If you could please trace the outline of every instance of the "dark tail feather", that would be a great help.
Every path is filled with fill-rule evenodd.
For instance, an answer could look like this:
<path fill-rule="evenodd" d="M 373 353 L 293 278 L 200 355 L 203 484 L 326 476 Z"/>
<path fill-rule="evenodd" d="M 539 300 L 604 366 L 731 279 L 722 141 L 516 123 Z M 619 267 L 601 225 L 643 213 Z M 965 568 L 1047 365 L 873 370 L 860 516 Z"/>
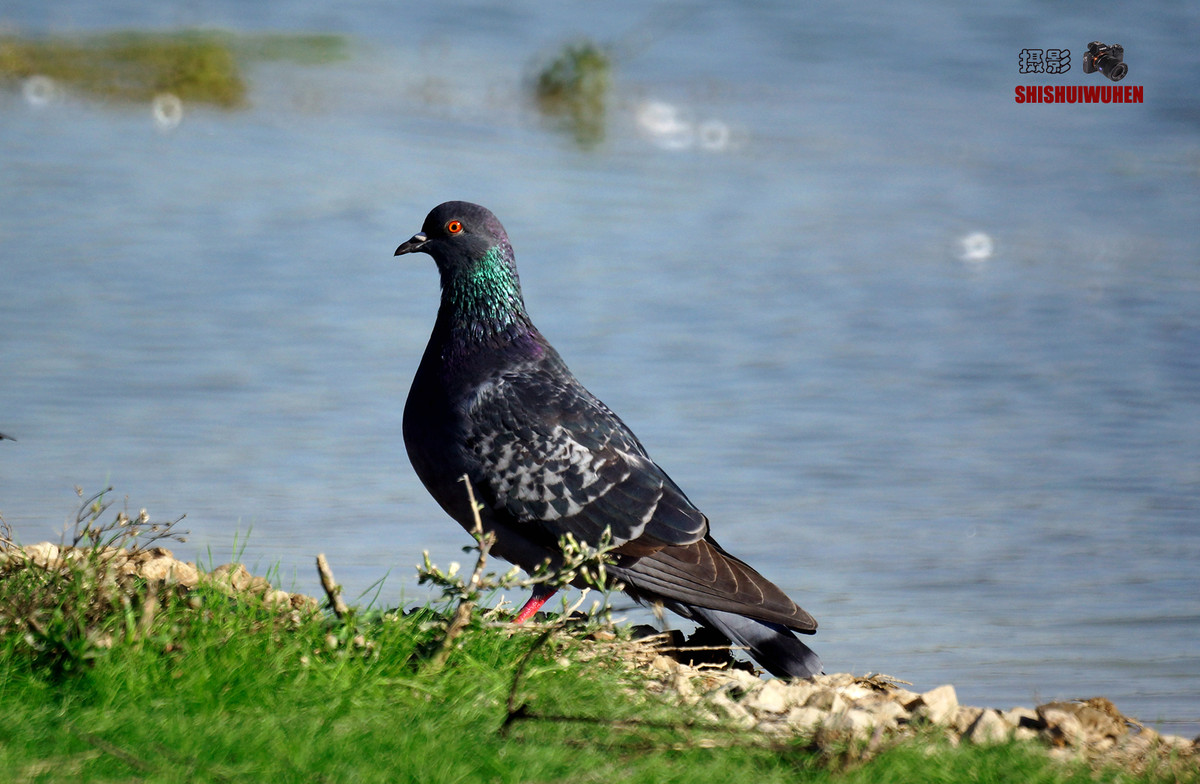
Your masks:
<path fill-rule="evenodd" d="M 806 678 L 823 673 L 823 666 L 817 654 L 794 635 L 792 631 L 779 624 L 761 621 L 729 612 L 691 606 L 686 606 L 687 611 L 679 613 L 720 632 L 734 644 L 746 648 L 750 656 L 767 671 L 778 677 Z"/>

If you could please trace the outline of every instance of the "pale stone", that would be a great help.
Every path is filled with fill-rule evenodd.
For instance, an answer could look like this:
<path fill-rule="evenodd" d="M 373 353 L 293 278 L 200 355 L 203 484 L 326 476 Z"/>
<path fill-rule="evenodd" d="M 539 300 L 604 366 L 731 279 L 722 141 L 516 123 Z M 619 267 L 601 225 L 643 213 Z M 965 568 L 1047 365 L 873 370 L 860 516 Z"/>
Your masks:
<path fill-rule="evenodd" d="M 147 580 L 154 581 L 163 581 L 167 579 L 168 575 L 172 570 L 176 562 L 172 558 L 166 557 L 150 559 L 141 564 L 138 573 Z"/>
<path fill-rule="evenodd" d="M 200 580 L 200 572 L 193 562 L 177 562 L 175 577 L 178 583 L 190 589 L 198 585 Z"/>
<path fill-rule="evenodd" d="M 256 596 L 265 596 L 274 589 L 266 578 L 259 576 L 253 576 L 244 590 Z"/>
<path fill-rule="evenodd" d="M 911 708 L 914 717 L 928 721 L 935 724 L 945 724 L 954 717 L 958 708 L 957 696 L 953 685 L 947 684 L 922 693 L 915 707 Z"/>
<path fill-rule="evenodd" d="M 1015 707 L 1001 714 L 1004 720 L 1014 727 L 1025 728 L 1032 728 L 1039 727 L 1041 723 L 1036 712 L 1030 708 L 1024 707 Z"/>
<path fill-rule="evenodd" d="M 805 703 L 806 706 L 815 708 L 828 713 L 843 711 L 848 707 L 844 699 L 835 690 L 829 689 L 821 689 L 814 692 Z"/>
<path fill-rule="evenodd" d="M 668 673 L 674 672 L 678 667 L 678 662 L 672 658 L 662 655 L 657 655 L 651 664 L 652 668 L 661 672 Z"/>
<path fill-rule="evenodd" d="M 745 729 L 751 729 L 755 724 L 755 720 L 746 708 L 730 699 L 723 691 L 717 690 L 710 698 L 711 703 L 716 707 L 724 711 L 735 724 Z"/>
<path fill-rule="evenodd" d="M 1010 726 L 997 710 L 987 709 L 982 712 L 967 731 L 967 737 L 972 743 L 981 744 L 997 743 L 1005 741 L 1009 736 Z"/>
<path fill-rule="evenodd" d="M 271 590 L 264 594 L 263 598 L 266 605 L 276 607 L 281 607 L 290 606 L 290 595 L 287 591 L 275 589 L 277 590 Z"/>
<path fill-rule="evenodd" d="M 819 725 L 823 720 L 827 714 L 816 708 L 806 706 L 793 708 L 787 715 L 786 720 L 789 725 L 798 730 L 805 731 L 813 728 Z"/>
<path fill-rule="evenodd" d="M 909 714 L 901 704 L 887 700 L 879 702 L 868 708 L 880 724 L 890 727 L 897 727 L 901 721 L 908 718 Z"/>
<path fill-rule="evenodd" d="M 319 602 L 313 597 L 298 593 L 291 595 L 290 603 L 293 609 L 299 611 L 316 611 L 319 607 Z M 297 616 L 297 624 L 299 621 L 299 616 Z"/>
<path fill-rule="evenodd" d="M 961 734 L 967 732 L 984 711 L 982 708 L 971 706 L 959 706 L 956 710 L 950 724 L 957 732 Z"/>
<path fill-rule="evenodd" d="M 1070 763 L 1079 761 L 1082 757 L 1080 751 L 1076 749 L 1064 747 L 1049 749 L 1047 753 L 1051 759 L 1060 762 Z"/>
<path fill-rule="evenodd" d="M 785 734 L 791 731 L 789 726 L 784 722 L 773 719 L 759 721 L 755 726 L 755 731 L 766 734 L 779 735 Z"/>
<path fill-rule="evenodd" d="M 245 589 L 252 579 L 245 565 L 229 563 L 217 567 L 208 575 L 216 587 L 228 588 L 239 592 Z"/>
<path fill-rule="evenodd" d="M 1139 755 L 1147 753 L 1152 746 L 1156 745 L 1159 737 L 1157 733 L 1150 728 L 1146 727 L 1140 732 L 1136 734 L 1131 734 L 1122 740 L 1120 745 L 1123 751 L 1135 755 Z"/>
<path fill-rule="evenodd" d="M 1078 718 L 1072 713 L 1057 707 L 1042 706 L 1038 710 L 1039 715 L 1045 726 L 1043 733 L 1054 746 L 1075 746 L 1081 744 L 1085 739 L 1084 729 Z"/>
<path fill-rule="evenodd" d="M 1193 741 L 1185 737 L 1176 735 L 1160 735 L 1160 742 L 1169 749 L 1180 751 L 1189 751 L 1193 746 Z"/>
<path fill-rule="evenodd" d="M 193 564 L 177 561 L 173 558 L 165 556 L 151 559 L 142 564 L 137 573 L 145 579 L 183 585 L 188 588 L 192 588 L 198 584 L 200 577 L 199 572 Z"/>
<path fill-rule="evenodd" d="M 60 558 L 60 551 L 58 546 L 50 542 L 42 542 L 25 547 L 24 551 L 27 557 L 34 563 L 39 566 L 45 567 L 57 564 Z"/>
<path fill-rule="evenodd" d="M 786 685 L 782 681 L 775 679 L 766 682 L 746 700 L 746 707 L 757 711 L 771 713 L 782 713 L 788 706 Z"/>
<path fill-rule="evenodd" d="M 815 685 L 810 682 L 803 680 L 795 680 L 786 684 L 787 690 L 787 702 L 789 706 L 800 706 L 805 704 L 810 697 L 816 690 Z"/>
<path fill-rule="evenodd" d="M 852 702 L 869 697 L 877 693 L 868 687 L 858 683 L 852 683 L 841 687 L 840 686 L 837 690 L 845 700 Z"/>
<path fill-rule="evenodd" d="M 729 678 L 741 689 L 747 692 L 755 688 L 762 682 L 759 677 L 745 670 L 739 669 L 733 669 L 728 671 Z"/>
<path fill-rule="evenodd" d="M 686 704 L 695 704 L 699 699 L 695 693 L 691 680 L 683 671 L 678 671 L 673 675 L 672 682 L 673 689 Z"/>
<path fill-rule="evenodd" d="M 870 731 L 876 722 L 873 716 L 865 710 L 851 708 L 846 710 L 830 714 L 822 724 L 825 729 L 841 732 L 847 732 L 856 737 L 865 737 Z"/>

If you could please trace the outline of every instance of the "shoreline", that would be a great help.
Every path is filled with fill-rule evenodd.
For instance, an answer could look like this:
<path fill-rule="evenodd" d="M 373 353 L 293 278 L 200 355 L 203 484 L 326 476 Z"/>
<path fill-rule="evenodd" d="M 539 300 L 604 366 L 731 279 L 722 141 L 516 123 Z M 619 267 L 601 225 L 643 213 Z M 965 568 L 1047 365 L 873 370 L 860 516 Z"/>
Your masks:
<path fill-rule="evenodd" d="M 645 678 L 644 688 L 662 700 L 697 709 L 714 728 L 730 727 L 758 734 L 769 740 L 807 739 L 823 750 L 847 743 L 858 744 L 867 756 L 900 743 L 936 736 L 956 745 L 1019 742 L 1042 748 L 1051 759 L 1082 761 L 1095 768 L 1112 766 L 1142 772 L 1177 764 L 1200 767 L 1200 740 L 1162 733 L 1124 714 L 1108 698 L 1096 697 L 1006 709 L 960 705 L 954 685 L 945 684 L 923 692 L 908 691 L 906 682 L 888 675 L 839 673 L 792 681 L 760 678 L 747 663 L 733 660 L 728 649 L 715 650 L 719 663 L 691 663 L 694 658 L 713 658 L 714 648 L 689 648 L 678 633 L 658 633 L 651 629 L 603 628 L 577 640 L 581 665 L 597 657 L 621 660 L 627 668 Z M 298 619 L 328 610 L 339 619 L 350 610 L 340 603 L 339 591 L 326 564 L 320 570 L 329 601 L 274 588 L 266 578 L 252 576 L 244 565 L 229 563 L 204 571 L 192 562 L 179 561 L 168 548 L 64 547 L 46 541 L 21 548 L 10 542 L 0 553 L 0 576 L 25 567 L 57 571 L 94 560 L 113 584 L 127 586 L 140 579 L 155 593 L 167 588 L 184 594 L 203 585 L 217 589 L 228 596 L 258 600 L 266 608 Z M 495 625 L 510 632 L 552 630 L 554 634 L 569 635 L 564 622 L 513 627 L 506 623 Z"/>

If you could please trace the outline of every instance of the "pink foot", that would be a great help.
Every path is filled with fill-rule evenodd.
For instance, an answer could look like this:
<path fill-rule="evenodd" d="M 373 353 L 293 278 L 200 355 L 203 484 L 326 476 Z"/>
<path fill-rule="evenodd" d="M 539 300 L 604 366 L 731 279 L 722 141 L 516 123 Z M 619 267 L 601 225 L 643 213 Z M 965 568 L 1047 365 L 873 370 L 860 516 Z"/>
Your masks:
<path fill-rule="evenodd" d="M 532 595 L 529 600 L 525 603 L 517 615 L 513 622 L 516 624 L 522 624 L 534 615 L 557 591 L 557 589 L 548 588 L 543 585 L 538 585 L 534 587 Z"/>

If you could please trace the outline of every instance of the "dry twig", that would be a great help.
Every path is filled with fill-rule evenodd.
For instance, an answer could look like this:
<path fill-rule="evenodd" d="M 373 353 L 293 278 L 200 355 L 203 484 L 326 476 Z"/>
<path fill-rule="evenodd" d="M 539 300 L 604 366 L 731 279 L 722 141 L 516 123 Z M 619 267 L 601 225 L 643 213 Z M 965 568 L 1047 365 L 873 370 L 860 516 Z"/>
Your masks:
<path fill-rule="evenodd" d="M 329 602 L 329 606 L 339 620 L 343 620 L 350 611 L 342 596 L 342 587 L 336 583 L 324 553 L 319 553 L 316 559 L 316 563 L 321 583 Z"/>
<path fill-rule="evenodd" d="M 432 660 L 432 666 L 436 669 L 444 664 L 456 639 L 469 622 L 473 610 L 489 552 L 495 541 L 495 534 L 491 532 L 484 532 L 477 502 L 468 476 L 464 474 L 460 479 L 465 483 L 469 501 L 472 510 L 474 525 L 471 533 L 478 543 L 479 554 L 473 571 L 469 580 L 465 586 L 461 598 L 438 650 Z"/>

